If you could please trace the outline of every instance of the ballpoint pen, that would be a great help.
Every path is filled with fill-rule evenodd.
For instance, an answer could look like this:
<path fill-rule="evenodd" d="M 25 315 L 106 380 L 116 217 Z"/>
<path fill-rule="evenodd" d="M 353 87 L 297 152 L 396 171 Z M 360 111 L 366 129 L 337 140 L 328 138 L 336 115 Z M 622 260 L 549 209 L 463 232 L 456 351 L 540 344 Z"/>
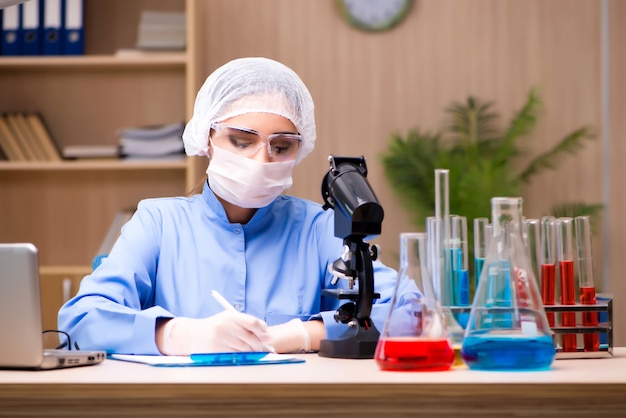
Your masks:
<path fill-rule="evenodd" d="M 211 295 L 220 305 L 224 310 L 233 311 L 237 311 L 219 292 L 215 290 L 211 290 Z"/>
<path fill-rule="evenodd" d="M 231 311 L 238 312 L 219 292 L 215 290 L 211 290 L 210 295 L 226 310 Z M 268 344 L 264 344 L 265 348 L 270 352 L 275 353 L 276 351 L 274 347 Z"/>

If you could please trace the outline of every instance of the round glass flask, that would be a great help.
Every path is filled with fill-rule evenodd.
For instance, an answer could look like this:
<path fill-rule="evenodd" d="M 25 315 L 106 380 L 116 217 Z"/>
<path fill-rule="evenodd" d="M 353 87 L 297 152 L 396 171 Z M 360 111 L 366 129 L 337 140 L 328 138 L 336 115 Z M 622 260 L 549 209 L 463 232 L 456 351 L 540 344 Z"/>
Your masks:
<path fill-rule="evenodd" d="M 427 266 L 426 249 L 426 233 L 401 233 L 400 238 L 400 269 L 390 310 L 376 348 L 375 359 L 379 367 L 383 370 L 410 371 L 434 371 L 450 369 L 454 361 L 454 352 L 448 334 L 445 319 L 435 296 Z"/>
<path fill-rule="evenodd" d="M 518 197 L 511 198 L 497 197 L 491 199 L 493 233 L 472 306 L 461 352 L 462 358 L 470 369 L 483 370 L 541 370 L 548 369 L 552 363 L 556 353 L 552 335 L 534 275 L 530 258 L 522 239 L 522 199 Z"/>

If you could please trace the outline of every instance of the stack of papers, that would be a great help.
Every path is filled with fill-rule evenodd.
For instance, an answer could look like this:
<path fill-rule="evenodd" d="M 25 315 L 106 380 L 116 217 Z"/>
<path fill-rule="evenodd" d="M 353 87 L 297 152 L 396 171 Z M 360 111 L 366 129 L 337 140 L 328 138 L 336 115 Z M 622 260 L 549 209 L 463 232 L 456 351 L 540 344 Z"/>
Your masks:
<path fill-rule="evenodd" d="M 153 366 L 168 367 L 191 367 L 230 366 L 253 365 L 303 363 L 305 359 L 300 359 L 290 355 L 279 354 L 266 352 L 227 352 L 223 353 L 199 353 L 188 356 L 174 356 L 140 355 L 110 354 L 111 359 L 148 364 Z"/>
<path fill-rule="evenodd" d="M 137 48 L 141 49 L 162 50 L 185 49 L 186 41 L 186 27 L 185 14 L 177 12 L 167 12 L 143 11 L 140 18 L 137 42 Z"/>
<path fill-rule="evenodd" d="M 182 157 L 184 147 L 182 139 L 182 135 L 184 128 L 184 123 L 175 123 L 169 124 L 128 128 L 119 130 L 117 134 L 119 138 L 120 152 L 123 157 L 150 158 Z"/>

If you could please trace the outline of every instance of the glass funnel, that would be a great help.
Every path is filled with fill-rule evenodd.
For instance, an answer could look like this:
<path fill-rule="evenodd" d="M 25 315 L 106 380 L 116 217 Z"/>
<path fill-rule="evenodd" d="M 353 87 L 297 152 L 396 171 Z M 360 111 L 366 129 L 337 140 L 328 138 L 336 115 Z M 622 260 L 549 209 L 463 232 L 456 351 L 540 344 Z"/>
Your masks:
<path fill-rule="evenodd" d="M 493 233 L 482 272 L 472 306 L 461 353 L 463 359 L 469 368 L 480 370 L 540 370 L 549 368 L 556 354 L 551 331 L 549 327 L 529 256 L 522 238 L 522 199 L 498 197 L 491 200 Z"/>
<path fill-rule="evenodd" d="M 448 334 L 445 318 L 436 299 L 427 265 L 426 233 L 401 233 L 400 238 L 400 266 L 399 275 L 389 313 L 375 352 L 375 359 L 379 367 L 383 370 L 412 371 L 433 371 L 450 369 L 454 361 L 454 352 Z"/>

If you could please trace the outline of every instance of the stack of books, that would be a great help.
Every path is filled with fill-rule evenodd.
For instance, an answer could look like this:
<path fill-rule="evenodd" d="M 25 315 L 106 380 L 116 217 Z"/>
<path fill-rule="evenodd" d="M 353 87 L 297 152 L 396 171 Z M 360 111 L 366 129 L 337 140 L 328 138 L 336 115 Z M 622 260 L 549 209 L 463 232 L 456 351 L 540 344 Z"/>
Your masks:
<path fill-rule="evenodd" d="M 119 148 L 117 145 L 99 144 L 84 144 L 82 145 L 70 145 L 63 148 L 62 153 L 64 158 L 69 159 L 115 159 L 119 158 Z"/>
<path fill-rule="evenodd" d="M 164 124 L 122 129 L 118 131 L 119 143 L 121 156 L 127 158 L 182 158 L 184 149 L 182 138 L 182 134 L 184 129 L 184 123 L 180 123 Z"/>
<path fill-rule="evenodd" d="M 62 161 L 61 156 L 40 115 L 35 113 L 30 114 L 26 113 L 8 113 L 0 116 L 0 153 L 6 160 L 18 162 L 26 161 L 30 162 L 39 161 Z"/>
<path fill-rule="evenodd" d="M 185 49 L 186 43 L 186 26 L 185 13 L 169 12 L 143 11 L 140 18 L 136 48 L 144 50 L 181 50 Z"/>

